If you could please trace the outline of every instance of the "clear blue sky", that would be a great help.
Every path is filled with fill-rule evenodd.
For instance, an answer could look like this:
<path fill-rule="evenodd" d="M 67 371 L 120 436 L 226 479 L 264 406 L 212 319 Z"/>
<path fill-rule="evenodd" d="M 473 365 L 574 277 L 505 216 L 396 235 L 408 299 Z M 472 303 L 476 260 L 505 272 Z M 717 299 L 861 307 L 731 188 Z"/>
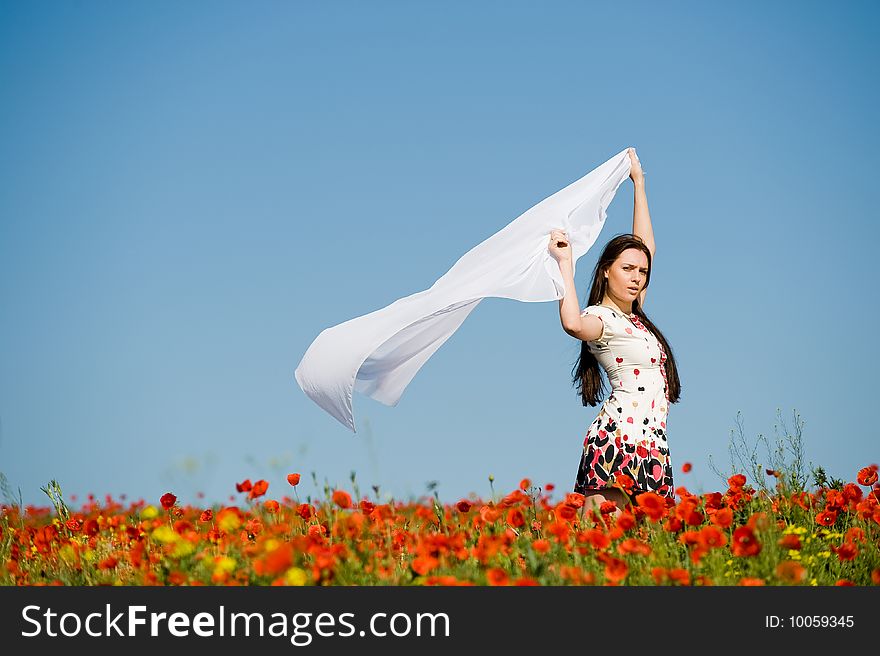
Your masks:
<path fill-rule="evenodd" d="M 802 417 L 807 460 L 846 480 L 879 458 L 877 443 L 877 162 L 876 5 L 867 2 L 703 3 L 115 2 L 86 2 L 3 2 L 0 10 L 0 469 L 27 502 L 48 502 L 38 488 L 54 477 L 67 494 L 121 495 L 155 502 L 168 490 L 187 503 L 227 502 L 237 480 L 266 478 L 271 498 L 288 493 L 287 472 L 302 473 L 301 496 L 322 494 L 311 479 L 350 490 L 353 470 L 362 491 L 416 498 L 435 480 L 441 500 L 453 502 L 472 493 L 510 492 L 523 477 L 571 490 L 586 430 L 599 408 L 582 407 L 569 377 L 580 345 L 560 327 L 557 302 L 525 303 L 489 297 L 421 370 L 393 409 L 355 392 L 355 435 L 305 397 L 292 373 L 319 331 L 427 288 L 464 253 L 541 200 L 628 146 L 635 146 L 645 167 L 657 252 L 645 310 L 670 341 L 680 368 L 683 400 L 670 408 L 668 431 L 677 483 L 698 492 L 721 489 L 707 458 L 729 471 L 728 445 L 739 411 L 747 439 L 774 438 L 778 410 L 791 431 L 795 411 Z M 620 187 L 598 242 L 578 263 L 576 281 L 582 306 L 600 246 L 632 225 L 632 184 Z"/>

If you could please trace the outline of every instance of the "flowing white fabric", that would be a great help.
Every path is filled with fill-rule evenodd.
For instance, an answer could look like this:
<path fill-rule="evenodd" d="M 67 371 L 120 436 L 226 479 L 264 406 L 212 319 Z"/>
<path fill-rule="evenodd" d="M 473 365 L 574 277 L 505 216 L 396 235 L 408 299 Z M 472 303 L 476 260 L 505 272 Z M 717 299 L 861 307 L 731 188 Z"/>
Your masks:
<path fill-rule="evenodd" d="M 323 330 L 309 346 L 295 372 L 296 382 L 314 402 L 355 433 L 351 394 L 354 389 L 388 406 L 396 406 L 405 388 L 428 359 L 457 329 L 485 296 L 507 298 L 525 302 L 544 302 L 563 299 L 565 289 L 559 266 L 548 250 L 550 231 L 559 227 L 567 232 L 571 244 L 573 265 L 595 242 L 604 224 L 607 209 L 621 183 L 628 178 L 631 162 L 625 149 L 581 178 L 535 205 L 499 231 L 467 252 L 428 289 L 400 299 L 383 308 Z"/>

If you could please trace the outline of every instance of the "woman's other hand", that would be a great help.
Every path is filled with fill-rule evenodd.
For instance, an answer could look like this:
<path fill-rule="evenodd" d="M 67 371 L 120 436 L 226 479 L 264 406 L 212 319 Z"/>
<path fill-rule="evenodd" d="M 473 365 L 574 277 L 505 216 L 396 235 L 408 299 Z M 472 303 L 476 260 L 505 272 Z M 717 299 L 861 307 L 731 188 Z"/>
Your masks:
<path fill-rule="evenodd" d="M 644 173 L 639 159 L 634 148 L 628 148 L 628 153 L 631 163 L 630 178 L 635 182 L 639 182 L 644 180 Z"/>
<path fill-rule="evenodd" d="M 555 229 L 551 231 L 548 249 L 552 257 L 559 263 L 572 260 L 572 251 L 570 242 L 566 233 L 561 229 Z"/>

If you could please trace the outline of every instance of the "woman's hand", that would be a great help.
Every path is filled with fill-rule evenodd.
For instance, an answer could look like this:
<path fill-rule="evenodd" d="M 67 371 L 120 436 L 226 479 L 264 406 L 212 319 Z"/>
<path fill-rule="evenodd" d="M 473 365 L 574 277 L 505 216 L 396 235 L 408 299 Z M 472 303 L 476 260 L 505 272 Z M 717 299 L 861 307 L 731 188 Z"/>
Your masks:
<path fill-rule="evenodd" d="M 548 249 L 551 255 L 557 262 L 561 264 L 572 259 L 572 249 L 566 232 L 561 229 L 555 229 L 551 231 Z"/>
<path fill-rule="evenodd" d="M 635 182 L 640 182 L 644 180 L 644 173 L 637 155 L 634 148 L 628 148 L 628 153 L 631 163 L 630 178 Z"/>

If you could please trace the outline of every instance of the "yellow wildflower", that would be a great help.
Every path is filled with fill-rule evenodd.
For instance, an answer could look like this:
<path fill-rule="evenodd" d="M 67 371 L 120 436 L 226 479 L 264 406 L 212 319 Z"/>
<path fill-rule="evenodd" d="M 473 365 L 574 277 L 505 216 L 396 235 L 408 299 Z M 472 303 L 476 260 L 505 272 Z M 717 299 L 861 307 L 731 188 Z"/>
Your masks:
<path fill-rule="evenodd" d="M 195 548 L 193 544 L 188 540 L 180 538 L 176 544 L 172 552 L 172 556 L 177 557 L 182 557 L 188 555 L 193 552 Z"/>
<path fill-rule="evenodd" d="M 60 558 L 68 564 L 72 564 L 75 560 L 75 549 L 69 544 L 64 544 L 59 551 Z"/>
<path fill-rule="evenodd" d="M 224 573 L 230 573 L 236 569 L 236 562 L 233 558 L 226 556 L 222 556 L 215 560 L 214 574 L 219 576 Z"/>
<path fill-rule="evenodd" d="M 285 572 L 285 581 L 288 585 L 295 586 L 302 586 L 306 584 L 308 579 L 307 573 L 302 569 L 298 567 L 292 567 Z"/>
<path fill-rule="evenodd" d="M 230 533 L 240 527 L 241 521 L 237 513 L 233 511 L 221 511 L 221 512 L 218 518 L 218 523 L 223 532 Z"/>
<path fill-rule="evenodd" d="M 161 542 L 168 544 L 175 542 L 179 536 L 170 526 L 162 525 L 154 530 L 151 535 L 155 539 Z"/>
<path fill-rule="evenodd" d="M 153 519 L 159 515 L 158 511 L 156 507 L 152 505 L 149 505 L 141 510 L 140 516 L 144 519 Z"/>

